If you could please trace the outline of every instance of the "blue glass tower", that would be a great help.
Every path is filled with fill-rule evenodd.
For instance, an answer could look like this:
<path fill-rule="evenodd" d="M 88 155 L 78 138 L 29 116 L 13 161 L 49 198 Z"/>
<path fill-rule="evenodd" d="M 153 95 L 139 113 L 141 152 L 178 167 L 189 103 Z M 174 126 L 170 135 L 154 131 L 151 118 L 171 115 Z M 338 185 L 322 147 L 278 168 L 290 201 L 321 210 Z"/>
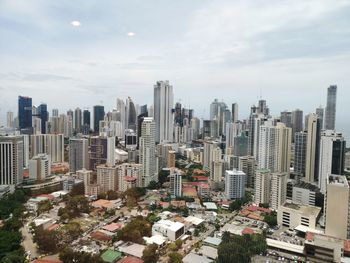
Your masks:
<path fill-rule="evenodd" d="M 47 104 L 42 104 L 38 106 L 38 116 L 41 120 L 41 132 L 42 134 L 46 134 L 46 122 L 48 121 L 48 117 Z"/>
<path fill-rule="evenodd" d="M 18 112 L 19 128 L 22 129 L 28 129 L 32 128 L 32 98 L 28 97 L 19 96 L 18 99 Z"/>

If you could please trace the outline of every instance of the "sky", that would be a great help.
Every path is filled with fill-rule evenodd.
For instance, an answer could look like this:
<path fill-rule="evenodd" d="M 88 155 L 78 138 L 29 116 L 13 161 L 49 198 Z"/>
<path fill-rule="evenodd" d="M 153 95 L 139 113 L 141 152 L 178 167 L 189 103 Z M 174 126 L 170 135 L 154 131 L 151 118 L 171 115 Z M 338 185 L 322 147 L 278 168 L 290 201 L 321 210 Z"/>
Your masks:
<path fill-rule="evenodd" d="M 348 119 L 350 96 L 350 1 L 300 0 L 244 0 L 240 1 L 192 0 L 95 0 L 62 0 L 58 1 L 36 0 L 0 0 L 0 122 L 4 123 L 7 110 L 17 112 L 17 96 L 23 95 L 32 97 L 35 105 L 46 102 L 49 109 L 58 108 L 61 112 L 78 107 L 85 109 L 102 103 L 108 111 L 114 108 L 118 97 L 125 99 L 130 96 L 136 104 L 153 104 L 153 86 L 157 80 L 169 80 L 174 89 L 174 100 L 194 109 L 197 116 L 207 118 L 209 114 L 209 105 L 216 98 L 229 104 L 235 102 L 239 103 L 239 118 L 247 118 L 250 107 L 260 98 L 266 99 L 273 115 L 277 116 L 284 110 L 303 109 L 305 114 L 315 111 L 316 107 L 326 104 L 327 86 L 334 84 L 338 85 L 337 114 L 337 129 L 350 139 L 350 123 Z"/>

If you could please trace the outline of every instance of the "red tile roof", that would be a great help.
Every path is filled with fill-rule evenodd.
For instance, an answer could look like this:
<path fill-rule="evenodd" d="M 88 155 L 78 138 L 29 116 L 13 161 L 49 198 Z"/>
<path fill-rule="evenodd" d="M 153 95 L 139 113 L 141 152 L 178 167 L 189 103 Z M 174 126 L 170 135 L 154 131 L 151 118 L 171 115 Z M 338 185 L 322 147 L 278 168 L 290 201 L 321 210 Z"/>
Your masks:
<path fill-rule="evenodd" d="M 253 229 L 247 227 L 243 229 L 242 234 L 242 235 L 246 235 L 246 234 L 250 235 L 255 233 Z"/>
<path fill-rule="evenodd" d="M 92 233 L 91 232 L 90 236 L 95 239 L 101 241 L 103 241 L 107 242 L 113 239 L 109 236 L 99 231 L 96 231 Z"/>
<path fill-rule="evenodd" d="M 132 256 L 128 256 L 124 258 L 117 262 L 120 263 L 144 263 L 144 261 L 138 258 Z"/>
<path fill-rule="evenodd" d="M 59 260 L 49 259 L 37 259 L 32 263 L 61 263 L 63 262 Z"/>

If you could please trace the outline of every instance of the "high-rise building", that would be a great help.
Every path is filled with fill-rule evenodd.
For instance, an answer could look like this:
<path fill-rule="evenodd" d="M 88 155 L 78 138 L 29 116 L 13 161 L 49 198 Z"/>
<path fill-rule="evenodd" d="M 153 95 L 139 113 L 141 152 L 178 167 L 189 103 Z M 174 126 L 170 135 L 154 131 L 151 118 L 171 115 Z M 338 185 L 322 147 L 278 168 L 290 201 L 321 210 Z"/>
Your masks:
<path fill-rule="evenodd" d="M 345 176 L 337 175 L 329 175 L 326 179 L 326 191 L 324 203 L 324 210 L 325 232 L 326 235 L 343 239 L 350 239 L 350 208 L 349 206 L 350 202 L 349 198 L 350 194 L 348 181 Z"/>
<path fill-rule="evenodd" d="M 336 103 L 337 91 L 337 87 L 336 85 L 332 85 L 328 88 L 327 93 L 327 104 L 325 112 L 325 126 L 324 126 L 326 130 L 333 130 L 335 129 L 336 115 Z"/>
<path fill-rule="evenodd" d="M 279 206 L 284 204 L 286 200 L 286 196 L 287 180 L 288 174 L 286 173 L 272 173 L 271 178 L 271 187 L 270 189 L 271 193 L 270 200 L 270 207 L 274 210 L 278 210 Z"/>
<path fill-rule="evenodd" d="M 60 163 L 64 162 L 64 138 L 63 134 L 39 134 L 37 135 L 31 135 L 30 138 L 30 143 L 31 147 L 30 156 L 32 158 L 37 155 L 45 153 L 45 154 L 49 155 L 50 159 L 52 163 Z"/>
<path fill-rule="evenodd" d="M 94 132 L 97 133 L 99 132 L 99 124 L 104 118 L 105 113 L 104 108 L 105 107 L 100 105 L 96 105 L 93 107 L 94 113 Z"/>
<path fill-rule="evenodd" d="M 131 129 L 135 131 L 136 131 L 136 127 L 137 125 L 136 121 L 137 121 L 136 115 L 136 111 L 134 103 L 130 97 L 128 97 L 126 103 L 126 125 L 127 125 L 125 129 Z"/>
<path fill-rule="evenodd" d="M 258 204 L 268 204 L 270 203 L 271 185 L 271 174 L 269 170 L 265 169 L 258 169 L 260 170 L 256 170 L 254 188 L 254 203 Z"/>
<path fill-rule="evenodd" d="M 235 200 L 244 198 L 245 196 L 245 192 L 246 176 L 244 172 L 236 170 L 226 170 L 225 173 L 225 193 L 227 198 L 230 199 L 235 199 Z"/>
<path fill-rule="evenodd" d="M 33 180 L 37 180 L 40 181 L 44 180 L 51 175 L 51 166 L 50 157 L 46 154 L 40 154 L 38 155 L 33 157 L 29 162 L 29 178 Z"/>
<path fill-rule="evenodd" d="M 213 161 L 217 161 L 221 159 L 221 150 L 218 146 L 219 145 L 218 142 L 212 141 L 204 141 L 203 160 L 203 169 L 207 171 L 210 171 L 211 167 Z M 219 155 L 220 153 L 220 156 L 217 155 Z"/>
<path fill-rule="evenodd" d="M 100 191 L 102 192 L 106 192 L 111 190 L 114 191 L 118 191 L 118 181 L 117 170 L 115 166 L 111 166 L 104 164 L 96 166 L 97 176 L 97 183 L 100 187 Z"/>
<path fill-rule="evenodd" d="M 172 198 L 181 197 L 182 195 L 182 178 L 181 173 L 180 171 L 176 169 L 172 169 L 169 176 L 170 186 L 170 194 Z"/>
<path fill-rule="evenodd" d="M 41 133 L 44 134 L 46 133 L 46 122 L 47 122 L 49 118 L 47 108 L 47 104 L 40 104 L 37 109 L 38 111 L 37 117 L 41 120 Z"/>
<path fill-rule="evenodd" d="M 24 155 L 24 144 L 22 136 L 0 136 L 0 185 L 17 185 L 21 183 L 23 179 L 23 171 L 24 161 L 23 159 Z"/>
<path fill-rule="evenodd" d="M 319 153 L 320 139 L 320 135 L 321 131 L 320 122 L 316 114 L 309 114 L 306 119 L 307 119 L 307 144 L 306 149 L 305 172 L 305 181 L 312 183 L 317 180 L 319 165 Z"/>
<path fill-rule="evenodd" d="M 52 109 L 52 117 L 58 117 L 59 115 L 59 110 L 57 109 Z"/>
<path fill-rule="evenodd" d="M 286 125 L 286 127 L 292 128 L 292 112 L 288 111 L 283 111 L 282 113 L 281 111 L 280 117 L 280 121 Z"/>
<path fill-rule="evenodd" d="M 74 129 L 76 133 L 80 133 L 82 129 L 81 130 L 82 122 L 82 112 L 80 108 L 76 108 L 74 112 Z"/>
<path fill-rule="evenodd" d="M 140 183 L 141 179 L 141 166 L 140 164 L 130 163 L 123 163 L 121 164 L 116 166 L 118 179 L 118 191 L 122 191 L 123 192 L 130 188 L 131 188 L 132 184 L 129 183 L 132 182 L 136 179 L 136 186 L 141 187 Z"/>
<path fill-rule="evenodd" d="M 294 134 L 303 130 L 303 111 L 299 109 L 297 109 L 292 112 L 292 137 L 294 140 Z"/>
<path fill-rule="evenodd" d="M 141 172 L 141 180 L 140 185 L 143 187 L 147 187 L 152 180 L 158 181 L 156 160 L 155 155 L 155 145 L 156 129 L 156 125 L 152 117 L 145 117 L 142 123 L 141 131 L 140 144 L 140 164 L 142 165 Z"/>
<path fill-rule="evenodd" d="M 91 115 L 89 110 L 87 109 L 86 108 L 83 112 L 83 122 L 82 133 L 86 135 L 87 133 L 88 135 L 90 130 L 91 124 Z"/>
<path fill-rule="evenodd" d="M 273 125 L 269 123 L 264 125 L 260 126 L 259 141 L 259 146 L 258 165 L 259 169 L 268 169 L 272 172 L 289 172 L 290 168 L 291 139 L 291 128 L 287 128 L 283 123 L 279 123 L 275 126 L 271 126 Z"/>
<path fill-rule="evenodd" d="M 323 129 L 324 125 L 324 108 L 322 106 L 318 106 L 320 107 L 316 108 L 316 113 L 319 119 L 320 123 L 320 128 Z"/>
<path fill-rule="evenodd" d="M 305 175 L 305 169 L 306 155 L 307 143 L 308 133 L 302 131 L 300 132 L 295 133 L 294 140 L 295 144 L 294 145 L 294 173 L 299 176 L 304 177 Z"/>
<path fill-rule="evenodd" d="M 156 85 L 154 85 L 154 120 L 156 124 L 156 137 L 155 139 L 157 143 L 166 141 L 171 143 L 173 140 L 173 88 L 168 81 L 157 81 Z"/>
<path fill-rule="evenodd" d="M 232 122 L 234 123 L 238 121 L 238 105 L 237 103 L 233 103 L 232 106 L 232 111 L 231 109 L 232 117 Z"/>
<path fill-rule="evenodd" d="M 97 166 L 104 164 L 106 164 L 109 166 L 114 166 L 115 164 L 115 137 L 110 137 L 94 136 L 90 138 L 89 164 L 90 168 L 88 169 L 91 170 L 96 171 Z"/>
<path fill-rule="evenodd" d="M 14 120 L 14 115 L 12 111 L 8 111 L 7 114 L 7 127 L 9 128 L 13 128 L 15 127 Z"/>
<path fill-rule="evenodd" d="M 18 99 L 18 110 L 19 128 L 22 129 L 31 129 L 32 127 L 32 98 L 28 97 L 19 96 Z"/>
<path fill-rule="evenodd" d="M 174 123 L 179 125 L 182 126 L 183 124 L 182 108 L 181 108 L 182 106 L 180 102 L 178 102 L 175 104 L 174 119 Z"/>
<path fill-rule="evenodd" d="M 247 187 L 254 188 L 255 169 L 256 163 L 255 158 L 252 156 L 241 156 L 243 157 L 239 157 L 238 168 L 238 170 L 243 171 L 246 175 L 247 176 L 246 185 Z"/>
<path fill-rule="evenodd" d="M 331 174 L 336 174 L 341 175 L 344 173 L 345 151 L 346 147 L 346 143 L 341 133 L 337 133 L 330 130 L 326 130 L 321 133 L 320 148 L 320 152 L 318 181 L 319 187 L 322 193 L 325 193 L 326 189 L 326 185 L 327 177 Z"/>
<path fill-rule="evenodd" d="M 74 173 L 78 170 L 87 169 L 89 168 L 88 143 L 88 139 L 84 138 L 70 138 L 69 141 L 69 164 L 70 172 Z"/>
<path fill-rule="evenodd" d="M 235 137 L 234 139 L 233 154 L 236 156 L 244 156 L 248 155 L 248 137 L 246 134 L 246 132 L 242 132 L 240 135 Z"/>

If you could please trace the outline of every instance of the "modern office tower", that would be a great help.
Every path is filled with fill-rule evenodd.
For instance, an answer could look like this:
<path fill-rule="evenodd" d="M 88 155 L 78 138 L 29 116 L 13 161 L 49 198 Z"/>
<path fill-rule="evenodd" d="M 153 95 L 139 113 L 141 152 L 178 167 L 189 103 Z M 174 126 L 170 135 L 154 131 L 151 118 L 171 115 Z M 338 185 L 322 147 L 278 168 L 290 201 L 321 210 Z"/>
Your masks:
<path fill-rule="evenodd" d="M 294 173 L 299 176 L 303 177 L 305 176 L 305 172 L 306 154 L 308 133 L 306 132 L 301 131 L 296 133 L 295 132 L 294 141 Z"/>
<path fill-rule="evenodd" d="M 37 117 L 40 118 L 41 122 L 41 133 L 44 134 L 46 133 L 46 122 L 47 122 L 49 118 L 47 108 L 47 104 L 40 104 L 37 109 L 38 112 Z"/>
<path fill-rule="evenodd" d="M 122 124 L 122 128 L 124 131 L 127 127 L 126 118 L 126 107 L 125 102 L 121 99 L 117 98 L 117 100 L 116 104 L 117 108 L 116 109 L 119 114 L 119 119 L 116 120 L 119 120 Z M 124 138 L 124 133 L 123 136 Z"/>
<path fill-rule="evenodd" d="M 86 135 L 89 134 L 91 122 L 91 115 L 89 110 L 87 109 L 86 108 L 83 112 L 83 120 L 82 133 Z"/>
<path fill-rule="evenodd" d="M 63 134 L 40 134 L 38 135 L 31 135 L 30 138 L 30 143 L 31 147 L 30 156 L 32 158 L 37 155 L 45 153 L 49 155 L 52 163 L 60 163 L 64 162 L 64 138 Z"/>
<path fill-rule="evenodd" d="M 336 105 L 337 91 L 337 87 L 336 85 L 332 85 L 328 88 L 327 93 L 327 104 L 325 112 L 325 124 L 324 129 L 327 130 L 333 130 L 335 129 L 336 115 Z"/>
<path fill-rule="evenodd" d="M 94 136 L 90 138 L 89 164 L 89 170 L 91 170 L 96 171 L 96 167 L 103 164 L 107 164 L 109 166 L 114 166 L 115 164 L 115 137 L 110 137 Z"/>
<path fill-rule="evenodd" d="M 207 171 L 210 171 L 211 164 L 213 160 L 213 155 L 214 149 L 218 148 L 219 143 L 214 141 L 204 141 L 203 159 L 203 169 Z"/>
<path fill-rule="evenodd" d="M 71 118 L 72 122 L 74 119 L 74 113 L 70 108 L 67 112 L 67 116 Z"/>
<path fill-rule="evenodd" d="M 59 110 L 57 109 L 52 109 L 52 117 L 58 117 L 59 115 Z M 67 114 L 68 116 L 68 113 Z"/>
<path fill-rule="evenodd" d="M 274 210 L 278 210 L 279 206 L 285 203 L 286 199 L 286 194 L 287 180 L 288 174 L 286 173 L 272 173 L 271 176 L 271 185 L 270 189 L 271 193 L 270 198 L 270 207 Z"/>
<path fill-rule="evenodd" d="M 126 130 L 125 131 L 125 148 L 128 149 L 136 149 L 137 147 L 137 133 L 134 131 L 136 130 L 128 129 Z"/>
<path fill-rule="evenodd" d="M 145 114 L 147 112 L 148 112 L 147 104 L 143 105 L 140 107 L 140 114 L 138 115 Z"/>
<path fill-rule="evenodd" d="M 104 111 L 104 107 L 105 106 L 97 105 L 93 107 L 94 113 L 94 131 L 95 133 L 99 132 L 99 122 L 103 120 L 104 118 L 105 113 Z"/>
<path fill-rule="evenodd" d="M 171 143 L 173 139 L 173 115 L 172 111 L 173 105 L 173 88 L 168 81 L 157 81 L 156 85 L 154 85 L 154 120 L 156 124 L 156 142 L 158 143 L 166 141 Z"/>
<path fill-rule="evenodd" d="M 248 137 L 246 133 L 247 132 L 242 132 L 240 135 L 234 138 L 233 154 L 236 156 L 244 156 L 248 155 Z"/>
<path fill-rule="evenodd" d="M 234 103 L 233 102 L 231 111 L 232 115 L 232 122 L 234 123 L 238 121 L 238 104 L 236 103 Z"/>
<path fill-rule="evenodd" d="M 51 175 L 51 166 L 50 157 L 46 154 L 40 154 L 38 155 L 33 157 L 29 162 L 29 178 L 36 181 L 36 180 L 40 181 L 44 180 Z"/>
<path fill-rule="evenodd" d="M 256 170 L 254 186 L 254 203 L 258 204 L 262 203 L 263 204 L 268 204 L 270 203 L 271 183 L 271 174 L 269 170 L 265 169 L 258 169 L 260 170 Z"/>
<path fill-rule="evenodd" d="M 235 199 L 233 200 L 241 199 L 245 197 L 245 192 L 246 176 L 244 172 L 237 170 L 233 169 L 235 170 L 226 170 L 225 173 L 225 193 L 227 198 L 230 199 Z"/>
<path fill-rule="evenodd" d="M 291 128 L 287 128 L 283 123 L 277 123 L 277 126 L 273 126 L 269 122 L 267 124 L 260 126 L 259 141 L 259 146 L 258 165 L 259 169 L 268 169 L 272 172 L 289 172 L 290 168 L 291 139 Z"/>
<path fill-rule="evenodd" d="M 148 112 L 147 112 L 140 114 L 137 118 L 137 149 L 139 149 L 140 142 L 140 138 L 142 134 L 142 123 L 144 119 L 144 118 L 148 117 Z"/>
<path fill-rule="evenodd" d="M 80 133 L 82 129 L 81 130 L 82 122 L 82 110 L 80 108 L 76 108 L 74 112 L 74 129 L 76 133 Z"/>
<path fill-rule="evenodd" d="M 325 232 L 326 235 L 343 239 L 350 239 L 350 214 L 349 203 L 350 205 L 349 194 L 350 194 L 348 181 L 345 176 L 335 175 L 329 175 L 326 179 L 326 191 L 324 203 L 324 210 Z"/>
<path fill-rule="evenodd" d="M 303 130 L 303 111 L 299 109 L 297 109 L 292 112 L 292 137 L 294 140 L 294 134 Z"/>
<path fill-rule="evenodd" d="M 241 134 L 243 130 L 243 126 L 242 122 L 238 122 L 238 121 L 234 123 L 230 122 L 226 123 L 226 130 L 225 134 L 226 138 L 226 148 L 234 148 L 234 138 L 240 135 L 242 135 Z"/>
<path fill-rule="evenodd" d="M 13 128 L 15 127 L 14 120 L 14 115 L 12 111 L 8 111 L 7 114 L 7 127 L 9 128 Z"/>
<path fill-rule="evenodd" d="M 211 122 L 213 121 L 209 120 L 203 120 L 202 138 L 203 139 L 208 138 L 206 137 L 211 137 Z"/>
<path fill-rule="evenodd" d="M 130 188 L 131 188 L 132 184 L 130 183 L 136 180 L 136 185 L 134 185 L 140 187 L 142 186 L 138 183 L 141 181 L 141 166 L 140 164 L 130 163 L 123 163 L 121 164 L 116 166 L 117 171 L 118 183 L 118 191 L 122 191 L 123 192 Z"/>
<path fill-rule="evenodd" d="M 0 185 L 17 185 L 21 183 L 23 179 L 23 153 L 24 149 L 23 138 L 22 136 L 0 136 Z"/>
<path fill-rule="evenodd" d="M 88 139 L 84 138 L 70 138 L 69 141 L 69 164 L 70 172 L 74 174 L 77 170 L 88 169 L 89 167 L 89 163 L 88 148 L 89 144 Z"/>
<path fill-rule="evenodd" d="M 142 165 L 141 172 L 141 181 L 140 185 L 143 187 L 147 187 L 152 180 L 158 181 L 157 171 L 156 167 L 155 148 L 156 124 L 153 119 L 154 118 L 149 117 L 145 117 L 142 123 L 141 131 L 140 144 L 140 164 Z"/>
<path fill-rule="evenodd" d="M 322 106 L 318 106 L 320 107 L 316 108 L 316 115 L 317 115 L 319 119 L 321 131 L 323 129 L 324 121 L 324 108 Z"/>
<path fill-rule="evenodd" d="M 305 181 L 312 183 L 316 181 L 318 176 L 319 162 L 320 135 L 321 131 L 320 122 L 316 114 L 310 114 L 306 116 L 307 122 L 307 144 L 306 149 L 305 172 Z"/>
<path fill-rule="evenodd" d="M 241 156 L 243 157 L 239 157 L 238 166 L 238 170 L 242 171 L 246 174 L 247 178 L 246 185 L 247 187 L 254 188 L 255 171 L 256 163 L 255 158 L 252 156 Z"/>
<path fill-rule="evenodd" d="M 97 183 L 100 187 L 100 191 L 102 192 L 106 192 L 111 190 L 114 191 L 118 191 L 118 181 L 117 170 L 115 166 L 111 166 L 104 164 L 96 166 L 97 176 Z"/>
<path fill-rule="evenodd" d="M 32 98 L 28 97 L 19 96 L 18 99 L 18 113 L 19 125 L 19 129 L 31 129 L 32 127 Z"/>
<path fill-rule="evenodd" d="M 268 116 L 269 114 L 269 109 L 266 103 L 266 100 L 259 100 L 258 102 L 257 113 L 264 114 L 262 115 Z"/>
<path fill-rule="evenodd" d="M 260 130 L 260 126 L 264 125 L 268 120 L 263 114 L 259 113 L 260 114 L 254 114 L 250 116 L 248 128 L 249 128 L 248 137 L 248 155 L 250 155 L 254 156 L 257 161 L 259 158 L 259 150 Z"/>
<path fill-rule="evenodd" d="M 181 126 L 183 125 L 182 120 L 183 122 L 182 111 L 182 106 L 180 102 L 176 102 L 175 106 L 174 117 L 174 123 L 179 125 Z"/>
<path fill-rule="evenodd" d="M 227 106 L 224 102 L 220 102 L 216 99 L 211 103 L 210 108 L 210 120 L 212 121 L 216 121 L 217 125 L 215 128 L 217 129 L 214 133 L 214 131 L 211 133 L 217 135 L 212 137 L 222 136 L 225 132 L 225 123 L 231 119 L 231 113 L 228 111 Z"/>
<path fill-rule="evenodd" d="M 137 119 L 136 118 L 136 111 L 134 103 L 130 97 L 128 97 L 126 101 L 126 125 L 127 125 L 125 129 L 131 129 L 135 131 L 136 131 L 136 127 L 137 123 L 136 124 Z"/>
<path fill-rule="evenodd" d="M 41 125 L 42 123 L 40 118 L 34 117 L 32 121 L 33 125 L 33 134 L 41 134 L 42 132 L 42 125 Z M 46 126 L 45 129 L 46 131 Z"/>
<path fill-rule="evenodd" d="M 292 126 L 292 112 L 288 111 L 283 111 L 282 113 L 281 111 L 280 117 L 280 121 L 286 125 L 286 127 L 292 128 L 293 124 Z"/>
<path fill-rule="evenodd" d="M 194 133 L 193 135 L 194 139 L 198 139 L 199 138 L 200 130 L 200 119 L 196 117 L 192 117 L 192 119 L 190 121 L 190 127 L 193 129 Z"/>
<path fill-rule="evenodd" d="M 169 174 L 170 188 L 170 194 L 172 198 L 181 197 L 182 195 L 182 178 L 181 173 L 179 170 L 175 169 L 171 169 L 170 176 Z"/>
<path fill-rule="evenodd" d="M 326 130 L 321 133 L 320 148 L 319 171 L 318 180 L 318 184 L 321 191 L 323 194 L 326 190 L 326 183 L 327 177 L 331 174 L 336 174 L 340 175 L 344 174 L 345 151 L 346 147 L 346 142 L 343 137 L 341 133 L 337 133 L 334 131 Z"/>

